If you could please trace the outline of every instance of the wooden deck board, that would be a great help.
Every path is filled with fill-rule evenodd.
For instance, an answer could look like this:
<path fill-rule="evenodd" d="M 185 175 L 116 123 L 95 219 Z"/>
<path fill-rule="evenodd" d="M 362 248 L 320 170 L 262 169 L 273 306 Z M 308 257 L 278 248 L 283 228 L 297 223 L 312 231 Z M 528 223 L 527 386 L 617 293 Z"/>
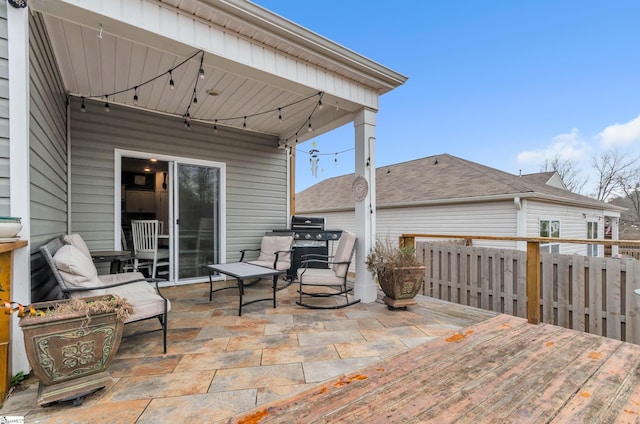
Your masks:
<path fill-rule="evenodd" d="M 532 325 L 521 319 L 506 315 L 499 315 L 457 333 L 439 338 L 340 378 L 328 381 L 315 388 L 255 409 L 229 421 L 237 423 L 290 422 L 319 423 L 348 422 L 386 423 L 435 422 L 440 423 L 525 422 L 635 422 L 640 416 L 640 346 L 544 324 Z"/>

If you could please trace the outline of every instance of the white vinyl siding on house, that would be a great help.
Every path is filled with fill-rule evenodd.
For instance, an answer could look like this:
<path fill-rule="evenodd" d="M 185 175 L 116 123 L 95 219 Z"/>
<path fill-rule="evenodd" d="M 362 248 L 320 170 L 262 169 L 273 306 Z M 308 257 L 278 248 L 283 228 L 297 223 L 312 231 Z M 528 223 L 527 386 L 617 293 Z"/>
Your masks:
<path fill-rule="evenodd" d="M 392 208 L 378 208 L 377 213 L 377 238 L 397 240 L 400 235 L 408 233 L 417 234 L 491 235 L 502 236 L 516 236 L 516 212 L 513 202 L 509 201 L 499 202 L 475 203 L 448 205 L 440 205 L 420 207 Z M 324 216 L 326 220 L 326 226 L 330 229 L 346 229 L 354 232 L 355 226 L 355 211 L 319 213 L 309 213 L 302 211 L 296 211 L 300 215 Z M 510 241 L 473 240 L 473 246 L 516 249 L 516 243 Z"/>
<path fill-rule="evenodd" d="M 287 197 L 287 154 L 277 148 L 277 139 L 265 137 L 249 131 L 226 130 L 218 125 L 218 132 L 214 133 L 213 126 L 192 122 L 190 131 L 184 128 L 182 119 L 115 105 L 111 105 L 109 114 L 104 111 L 103 103 L 86 101 L 86 113 L 80 113 L 80 100 L 73 98 L 72 103 L 71 194 L 72 231 L 81 233 L 91 249 L 112 248 L 114 244 L 114 149 L 123 149 L 226 163 L 226 233 L 228 260 L 239 260 L 239 249 L 258 246 L 264 231 L 286 228 L 288 223 Z"/>
<path fill-rule="evenodd" d="M 9 85 L 8 62 L 8 47 L 9 37 L 7 23 L 7 2 L 0 3 L 0 215 L 10 215 L 9 196 L 9 137 Z"/>
<path fill-rule="evenodd" d="M 565 238 L 584 239 L 586 236 L 586 224 L 587 220 L 595 220 L 603 223 L 604 217 L 602 210 L 584 208 L 565 205 L 547 203 L 531 200 L 529 199 L 527 213 L 527 237 L 539 237 L 539 224 L 540 220 L 560 220 L 560 237 Z M 561 243 L 559 249 L 560 254 L 572 254 L 587 255 L 587 244 L 575 244 Z M 598 246 L 598 256 L 603 256 L 604 252 L 602 246 Z M 603 238 L 602 231 L 597 238 Z"/>

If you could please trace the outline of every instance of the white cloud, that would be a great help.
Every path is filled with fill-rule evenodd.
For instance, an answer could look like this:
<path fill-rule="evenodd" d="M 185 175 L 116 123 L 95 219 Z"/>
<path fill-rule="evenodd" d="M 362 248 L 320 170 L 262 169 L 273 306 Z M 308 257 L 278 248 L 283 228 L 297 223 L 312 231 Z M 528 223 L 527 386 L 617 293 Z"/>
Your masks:
<path fill-rule="evenodd" d="M 627 123 L 621 124 L 617 123 L 607 127 L 598 135 L 604 148 L 611 148 L 627 146 L 636 142 L 640 142 L 640 115 Z"/>
<path fill-rule="evenodd" d="M 557 157 L 561 160 L 579 161 L 585 158 L 591 150 L 588 144 L 581 139 L 577 128 L 574 128 L 570 133 L 557 135 L 552 139 L 552 143 L 547 148 L 520 152 L 517 157 L 517 160 L 522 163 L 534 164 L 539 165 L 543 165 L 546 160 L 552 160 Z"/>

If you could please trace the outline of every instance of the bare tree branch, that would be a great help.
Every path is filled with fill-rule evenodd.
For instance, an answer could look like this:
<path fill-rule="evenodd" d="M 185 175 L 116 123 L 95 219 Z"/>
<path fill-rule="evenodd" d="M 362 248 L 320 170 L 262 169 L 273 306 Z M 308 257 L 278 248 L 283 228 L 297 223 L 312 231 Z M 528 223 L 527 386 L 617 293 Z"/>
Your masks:
<path fill-rule="evenodd" d="M 585 178 L 580 178 L 579 174 L 579 170 L 575 168 L 575 163 L 569 160 L 561 160 L 558 154 L 551 160 L 546 159 L 542 171 L 545 172 L 553 171 L 558 173 L 564 184 L 568 190 L 575 193 L 579 193 L 582 191 L 588 180 Z"/>
<path fill-rule="evenodd" d="M 609 200 L 611 196 L 624 190 L 623 187 L 628 187 L 636 170 L 637 158 L 627 159 L 619 151 L 610 151 L 604 153 L 599 157 L 594 156 L 593 161 L 593 168 L 597 171 L 598 177 L 598 181 L 597 192 L 592 196 L 597 199 L 603 201 Z"/>

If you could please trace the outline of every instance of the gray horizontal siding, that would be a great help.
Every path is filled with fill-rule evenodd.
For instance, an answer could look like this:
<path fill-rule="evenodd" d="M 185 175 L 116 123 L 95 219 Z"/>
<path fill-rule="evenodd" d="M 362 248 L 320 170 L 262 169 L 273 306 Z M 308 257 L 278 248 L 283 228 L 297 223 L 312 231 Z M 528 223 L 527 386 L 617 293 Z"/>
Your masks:
<path fill-rule="evenodd" d="M 287 199 L 286 153 L 277 149 L 277 140 L 248 131 L 228 130 L 220 127 L 215 135 L 211 126 L 193 122 L 190 130 L 185 130 L 181 119 L 113 105 L 109 113 L 105 113 L 101 102 L 86 101 L 87 113 L 79 112 L 80 103 L 79 99 L 72 99 L 72 115 L 71 126 L 72 144 L 71 159 L 72 231 L 81 233 L 91 248 L 108 248 L 113 245 L 114 205 L 114 149 L 123 149 L 226 163 L 226 183 L 227 249 L 230 259 L 239 259 L 237 251 L 248 246 L 256 246 L 263 232 L 275 228 L 285 228 L 288 222 Z"/>
<path fill-rule="evenodd" d="M 66 95 L 57 64 L 40 14 L 32 14 L 30 18 L 30 146 L 31 250 L 36 253 L 42 243 L 53 237 L 66 232 L 67 228 L 66 139 Z"/>
<path fill-rule="evenodd" d="M 56 298 L 60 293 L 44 260 L 39 253 L 39 246 L 49 239 L 67 232 L 66 121 L 65 91 L 56 61 L 54 57 L 41 15 L 36 13 L 29 16 L 30 34 L 30 123 L 30 205 L 31 293 L 32 301 Z"/>
<path fill-rule="evenodd" d="M 9 169 L 9 86 L 8 63 L 8 36 L 6 1 L 0 4 L 0 215 L 6 216 L 10 214 Z"/>

